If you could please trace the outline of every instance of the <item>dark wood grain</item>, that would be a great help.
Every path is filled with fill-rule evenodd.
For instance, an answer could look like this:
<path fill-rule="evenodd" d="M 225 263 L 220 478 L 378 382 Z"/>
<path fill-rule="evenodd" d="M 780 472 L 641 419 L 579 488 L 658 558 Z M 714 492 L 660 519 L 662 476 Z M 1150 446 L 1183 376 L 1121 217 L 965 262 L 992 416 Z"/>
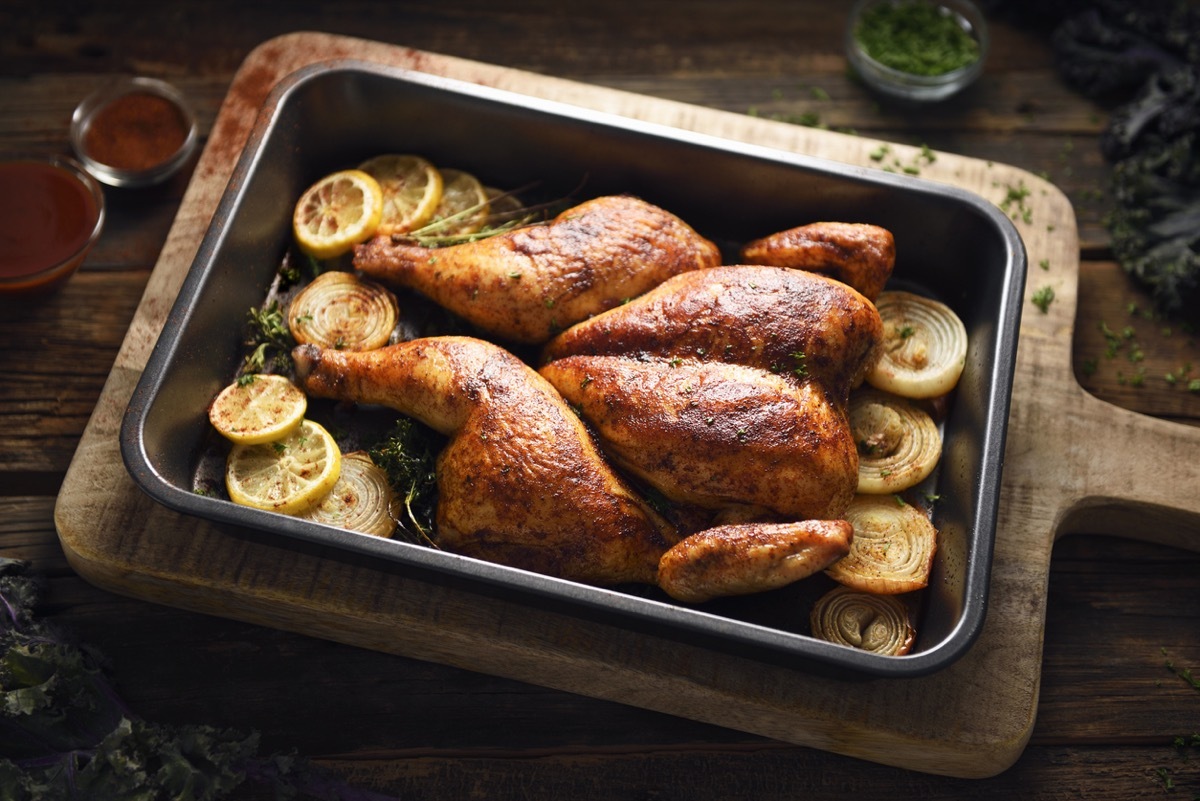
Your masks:
<path fill-rule="evenodd" d="M 404 797 L 765 798 L 1135 798 L 1164 794 L 1161 769 L 1190 797 L 1200 792 L 1200 761 L 1181 759 L 1170 739 L 1200 729 L 1200 696 L 1165 665 L 1200 666 L 1200 557 L 1190 552 L 1115 538 L 1079 535 L 1057 543 L 1050 576 L 1042 690 L 1032 743 L 1016 766 L 992 780 L 953 780 L 885 767 L 594 699 L 114 596 L 83 583 L 66 565 L 54 534 L 52 502 L 139 300 L 186 186 L 187 175 L 154 192 L 108 191 L 110 223 L 84 271 L 53 296 L 0 306 L 0 555 L 29 559 L 51 579 L 45 614 L 109 656 L 112 675 L 134 710 L 166 723 L 201 722 L 262 731 L 265 748 L 311 756 L 362 786 Z M 480 2 L 255 5 L 237 2 L 168 4 L 149 12 L 141 3 L 8 4 L 1 10 L 0 85 L 0 154 L 67 152 L 66 130 L 73 105 L 110 73 L 142 73 L 170 79 L 188 93 L 207 132 L 237 67 L 256 44 L 282 32 L 310 29 L 355 35 L 741 113 L 819 125 L 1019 166 L 1058 184 L 1075 205 L 1082 256 L 1074 354 L 1076 377 L 1087 390 L 1118 406 L 1184 423 L 1200 423 L 1200 394 L 1164 377 L 1200 363 L 1196 333 L 1177 322 L 1155 318 L 1143 293 L 1111 262 L 1104 225 L 1109 170 L 1095 144 L 1108 110 L 1074 94 L 1058 80 L 1043 32 L 997 23 L 987 75 L 967 94 L 930 112 L 881 104 L 847 75 L 840 49 L 844 8 L 814 2 L 607 3 L 581 13 L 560 2 Z M 1111 359 L 1105 328 L 1133 333 Z M 1129 359 L 1135 341 L 1144 358 Z"/>

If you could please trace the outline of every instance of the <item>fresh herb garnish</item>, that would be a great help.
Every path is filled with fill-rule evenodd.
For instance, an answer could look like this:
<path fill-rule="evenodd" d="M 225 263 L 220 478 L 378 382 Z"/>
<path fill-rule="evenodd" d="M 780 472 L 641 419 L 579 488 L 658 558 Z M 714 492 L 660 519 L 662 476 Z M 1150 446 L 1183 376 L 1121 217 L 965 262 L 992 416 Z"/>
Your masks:
<path fill-rule="evenodd" d="M 259 755 L 260 734 L 202 725 L 163 725 L 137 718 L 123 701 L 104 670 L 101 655 L 46 624 L 35 614 L 45 583 L 30 573 L 27 562 L 0 557 L 0 755 L 0 797 L 17 801 L 172 799 L 211 801 L 227 798 L 237 789 L 256 785 L 275 798 L 358 798 L 384 801 L 387 797 L 350 787 L 337 777 L 294 755 Z"/>
<path fill-rule="evenodd" d="M 291 351 L 296 343 L 286 323 L 283 311 L 277 301 L 271 301 L 266 307 L 248 309 L 247 324 L 248 329 L 245 345 L 253 349 L 243 360 L 242 372 L 249 373 L 269 371 L 286 372 L 292 368 Z"/>
<path fill-rule="evenodd" d="M 369 451 L 372 461 L 387 473 L 393 487 L 403 498 L 407 521 L 399 521 L 402 528 L 419 541 L 432 545 L 435 510 L 437 496 L 435 462 L 442 444 L 439 434 L 411 418 L 400 417 L 387 436 Z"/>
<path fill-rule="evenodd" d="M 1055 297 L 1054 289 L 1050 286 L 1046 285 L 1035 291 L 1031 298 L 1031 302 L 1040 309 L 1041 313 L 1047 313 L 1049 308 Z"/>
<path fill-rule="evenodd" d="M 929 76 L 945 74 L 964 67 L 978 60 L 980 56 L 979 44 L 963 26 L 958 16 L 933 3 L 921 0 L 877 4 L 864 11 L 856 25 L 853 35 L 868 56 L 883 65 L 908 74 Z"/>

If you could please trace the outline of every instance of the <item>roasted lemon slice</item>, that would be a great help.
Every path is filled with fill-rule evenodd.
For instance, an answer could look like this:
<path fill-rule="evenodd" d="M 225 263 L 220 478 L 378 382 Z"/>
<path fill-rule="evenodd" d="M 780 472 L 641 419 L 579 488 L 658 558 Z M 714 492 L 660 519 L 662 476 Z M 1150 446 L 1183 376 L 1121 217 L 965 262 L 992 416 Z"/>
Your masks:
<path fill-rule="evenodd" d="M 326 176 L 307 189 L 296 204 L 293 216 L 293 232 L 301 249 L 318 259 L 331 259 L 349 251 L 354 245 L 364 241 L 376 233 L 383 213 L 383 191 L 374 177 L 360 170 L 344 170 Z"/>
<path fill-rule="evenodd" d="M 479 231 L 488 219 L 490 203 L 487 191 L 474 175 L 460 170 L 442 169 L 443 180 L 442 197 L 435 210 L 429 225 L 429 233 L 435 237 L 451 237 L 473 234 Z"/>
<path fill-rule="evenodd" d="M 232 501 L 243 505 L 286 514 L 300 514 L 318 505 L 336 484 L 341 471 L 341 453 L 335 441 L 325 429 L 317 423 L 306 419 L 290 434 L 273 442 L 250 445 L 235 445 L 226 460 L 226 487 Z"/>
<path fill-rule="evenodd" d="M 443 194 L 443 175 L 433 164 L 420 156 L 405 154 L 388 154 L 374 157 L 359 165 L 359 169 L 375 178 L 383 192 L 383 213 L 376 233 L 382 235 L 405 233 L 422 226 L 432 218 Z"/>
<path fill-rule="evenodd" d="M 280 439 L 299 427 L 307 410 L 307 396 L 284 376 L 269 374 L 252 374 L 243 377 L 226 387 L 218 394 L 209 410 L 209 419 L 218 432 L 231 441 L 242 444 L 257 444 Z"/>

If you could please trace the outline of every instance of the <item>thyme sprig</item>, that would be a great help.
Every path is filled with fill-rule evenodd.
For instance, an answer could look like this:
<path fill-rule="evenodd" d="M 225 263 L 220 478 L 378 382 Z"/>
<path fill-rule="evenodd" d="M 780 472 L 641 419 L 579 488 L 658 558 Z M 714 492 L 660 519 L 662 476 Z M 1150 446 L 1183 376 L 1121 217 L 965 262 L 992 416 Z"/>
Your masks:
<path fill-rule="evenodd" d="M 481 240 L 543 220 L 547 211 L 561 206 L 561 200 L 529 205 L 523 204 L 510 210 L 488 213 L 480 230 L 467 233 L 443 233 L 457 223 L 478 213 L 481 209 L 490 207 L 498 201 L 514 197 L 531 189 L 535 185 L 531 184 L 520 188 L 495 195 L 487 202 L 476 204 L 453 214 L 438 218 L 413 231 L 393 235 L 393 241 L 414 244 L 429 248 L 446 246 Z"/>
<path fill-rule="evenodd" d="M 278 302 L 274 300 L 262 307 L 251 307 L 247 314 L 247 336 L 244 344 L 251 349 L 243 361 L 241 372 L 245 374 L 271 371 L 286 372 L 292 369 L 291 351 L 296 344 L 284 317 L 284 313 Z"/>
<path fill-rule="evenodd" d="M 434 432 L 411 418 L 402 417 L 397 420 L 389 434 L 368 450 L 372 461 L 386 472 L 394 489 L 402 495 L 405 519 L 396 522 L 417 541 L 437 548 L 433 535 L 434 519 L 437 496 L 435 461 L 442 444 Z"/>

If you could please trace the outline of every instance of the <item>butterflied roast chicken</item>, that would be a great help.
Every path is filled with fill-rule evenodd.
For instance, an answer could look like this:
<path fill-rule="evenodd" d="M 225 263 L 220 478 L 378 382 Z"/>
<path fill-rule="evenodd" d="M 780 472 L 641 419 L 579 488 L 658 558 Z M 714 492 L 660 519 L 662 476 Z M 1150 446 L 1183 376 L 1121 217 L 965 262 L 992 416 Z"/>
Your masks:
<path fill-rule="evenodd" d="M 758 255 L 781 266 L 720 266 L 718 249 L 673 215 L 635 198 L 612 195 L 582 204 L 548 223 L 449 248 L 427 249 L 381 237 L 355 249 L 355 267 L 378 280 L 416 290 L 505 342 L 544 345 L 537 370 L 499 346 L 471 337 L 433 337 L 354 354 L 303 346 L 294 350 L 298 382 L 313 396 L 389 406 L 449 436 L 438 462 L 437 544 L 451 551 L 591 584 L 650 583 L 687 602 L 775 588 L 822 570 L 848 553 L 854 528 L 841 518 L 858 488 L 858 455 L 848 423 L 848 397 L 878 357 L 883 325 L 870 298 L 891 273 L 890 234 L 871 228 L 818 224 L 768 240 Z M 650 508 L 643 491 L 672 503 L 670 513 Z"/>
<path fill-rule="evenodd" d="M 718 524 L 681 549 L 678 532 L 647 506 L 610 467 L 580 419 L 543 377 L 505 350 L 468 336 L 418 339 L 368 352 L 340 352 L 304 345 L 293 351 L 298 381 L 313 396 L 385 405 L 422 421 L 450 438 L 436 465 L 439 496 L 436 518 L 438 544 L 450 551 L 565 578 L 602 585 L 632 582 L 657 584 L 676 598 L 696 602 L 719 595 L 771 589 L 819 571 L 848 553 L 852 530 L 847 524 L 824 522 Z"/>
<path fill-rule="evenodd" d="M 513 343 L 540 344 L 571 325 L 647 291 L 675 274 L 719 264 L 720 250 L 677 217 L 656 206 L 631 196 L 602 196 L 569 209 L 547 224 L 525 227 L 477 241 L 433 249 L 379 236 L 355 248 L 354 268 L 384 283 L 415 290 L 491 335 Z"/>

